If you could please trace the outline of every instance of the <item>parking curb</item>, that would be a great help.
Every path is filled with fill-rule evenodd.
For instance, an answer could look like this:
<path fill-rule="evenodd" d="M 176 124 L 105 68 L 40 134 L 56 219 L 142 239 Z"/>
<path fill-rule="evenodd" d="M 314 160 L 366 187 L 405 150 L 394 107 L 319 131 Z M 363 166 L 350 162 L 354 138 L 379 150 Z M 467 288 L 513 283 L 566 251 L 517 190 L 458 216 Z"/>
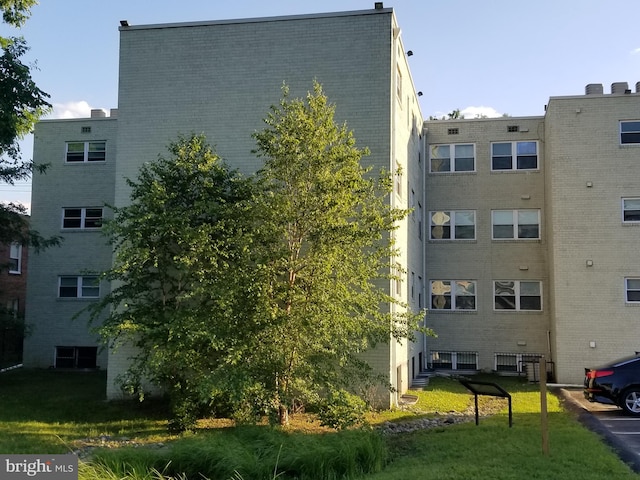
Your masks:
<path fill-rule="evenodd" d="M 621 460 L 631 468 L 636 473 L 640 473 L 640 456 L 632 450 L 606 427 L 603 424 L 594 414 L 571 394 L 571 390 L 564 388 L 551 389 L 563 402 L 562 402 L 565 407 L 577 414 L 578 420 L 587 428 L 600 436 L 607 445 L 611 447 Z"/>

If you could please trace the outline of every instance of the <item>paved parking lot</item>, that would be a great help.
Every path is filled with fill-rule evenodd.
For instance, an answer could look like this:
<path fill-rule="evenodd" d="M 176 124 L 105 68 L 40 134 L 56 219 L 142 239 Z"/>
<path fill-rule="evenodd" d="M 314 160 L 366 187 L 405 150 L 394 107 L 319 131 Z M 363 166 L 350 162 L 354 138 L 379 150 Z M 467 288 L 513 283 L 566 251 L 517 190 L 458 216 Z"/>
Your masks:
<path fill-rule="evenodd" d="M 635 471 L 640 473 L 640 417 L 631 417 L 624 414 L 621 409 L 614 406 L 588 402 L 584 397 L 581 389 L 569 389 L 563 388 L 558 391 L 562 397 L 566 399 L 568 405 L 573 407 L 579 414 L 580 420 L 589 428 L 602 436 L 607 443 L 614 448 L 622 459 Z"/>

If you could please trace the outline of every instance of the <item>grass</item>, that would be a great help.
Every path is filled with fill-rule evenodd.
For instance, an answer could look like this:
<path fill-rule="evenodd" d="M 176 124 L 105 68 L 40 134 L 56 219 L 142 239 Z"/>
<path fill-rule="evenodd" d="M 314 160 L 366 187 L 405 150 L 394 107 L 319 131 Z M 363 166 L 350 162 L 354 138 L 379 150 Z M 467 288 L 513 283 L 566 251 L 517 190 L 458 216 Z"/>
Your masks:
<path fill-rule="evenodd" d="M 492 415 L 482 417 L 478 426 L 471 422 L 409 433 L 384 436 L 370 430 L 330 432 L 314 423 L 297 420 L 297 427 L 286 431 L 265 426 L 229 428 L 229 421 L 203 421 L 198 432 L 175 437 L 166 433 L 165 409 L 162 403 L 104 402 L 105 376 L 103 372 L 69 372 L 16 370 L 0 374 L 0 453 L 62 453 L 97 444 L 90 461 L 80 461 L 79 480 L 200 480 L 317 479 L 361 478 L 378 480 L 408 478 L 437 479 L 481 478 L 504 479 L 608 478 L 639 479 L 597 436 L 580 425 L 571 412 L 565 411 L 556 396 L 548 395 L 550 453 L 542 453 L 540 425 L 540 400 L 538 388 L 518 378 L 490 377 L 478 380 L 495 381 L 513 395 L 513 428 L 508 427 L 506 400 L 480 396 L 481 411 Z M 419 417 L 448 415 L 450 411 L 473 413 L 473 397 L 456 380 L 435 378 L 424 391 L 414 392 L 420 399 L 411 409 L 380 412 L 369 415 L 370 423 L 410 421 Z"/>

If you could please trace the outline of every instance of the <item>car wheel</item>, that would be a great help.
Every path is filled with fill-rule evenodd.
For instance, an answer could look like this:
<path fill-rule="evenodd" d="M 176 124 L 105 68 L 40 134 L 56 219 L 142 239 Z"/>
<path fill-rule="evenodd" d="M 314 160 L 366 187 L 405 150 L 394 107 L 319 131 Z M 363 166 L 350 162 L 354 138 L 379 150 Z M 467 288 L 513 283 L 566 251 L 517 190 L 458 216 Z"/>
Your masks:
<path fill-rule="evenodd" d="M 635 387 L 624 391 L 622 397 L 621 407 L 627 414 L 636 416 L 640 416 L 640 387 Z"/>

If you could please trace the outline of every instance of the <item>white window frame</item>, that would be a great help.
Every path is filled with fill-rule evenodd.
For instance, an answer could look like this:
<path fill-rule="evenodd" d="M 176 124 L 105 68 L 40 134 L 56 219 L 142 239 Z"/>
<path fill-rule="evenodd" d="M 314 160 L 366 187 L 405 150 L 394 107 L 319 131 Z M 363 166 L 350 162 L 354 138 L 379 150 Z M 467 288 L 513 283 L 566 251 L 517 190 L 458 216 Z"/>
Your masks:
<path fill-rule="evenodd" d="M 475 210 L 435 210 L 429 212 L 429 239 L 433 241 L 471 241 L 476 239 L 477 223 L 477 216 Z M 457 214 L 464 215 L 472 214 L 473 218 L 473 238 L 458 238 L 456 235 L 457 231 L 457 227 L 467 227 L 470 225 L 462 224 L 458 224 L 457 220 L 458 216 Z M 440 238 L 434 237 L 434 228 L 439 226 L 443 227 L 448 226 L 449 228 L 449 238 Z M 440 218 L 433 218 L 438 214 L 442 214 Z"/>
<path fill-rule="evenodd" d="M 70 164 L 95 163 L 104 163 L 106 160 L 106 141 L 102 140 L 95 140 L 91 141 L 69 141 L 65 143 L 65 163 Z M 69 146 L 78 144 L 83 144 L 83 160 L 69 160 Z M 102 151 L 104 155 L 104 158 L 96 159 L 91 159 L 91 146 L 96 144 L 102 144 L 104 147 Z"/>
<path fill-rule="evenodd" d="M 626 198 L 622 198 L 621 210 L 622 218 L 622 223 L 640 223 L 640 197 L 628 197 Z M 637 212 L 638 219 L 626 220 L 626 212 L 632 212 L 630 211 Z M 627 206 L 627 202 L 632 203 L 632 202 L 637 204 L 633 207 L 635 208 L 631 208 L 631 205 Z"/>
<path fill-rule="evenodd" d="M 544 308 L 543 301 L 543 286 L 542 281 L 536 280 L 510 280 L 505 279 L 501 280 L 493 280 L 493 310 L 501 312 L 542 312 Z M 496 298 L 503 298 L 508 296 L 506 295 L 498 295 L 497 290 L 498 284 L 503 282 L 513 282 L 514 298 L 514 308 L 496 308 Z M 533 297 L 533 295 L 524 295 L 522 291 L 522 284 L 530 284 L 538 284 L 538 287 L 539 297 L 540 309 L 522 309 L 522 298 L 526 296 L 529 297 Z"/>
<path fill-rule="evenodd" d="M 540 167 L 540 160 L 539 145 L 537 140 L 522 140 L 520 141 L 501 141 L 491 142 L 491 172 L 517 171 L 537 171 Z M 518 155 L 518 144 L 531 143 L 535 145 L 536 153 L 535 151 L 536 166 L 533 168 L 518 168 L 518 160 L 519 156 L 526 157 L 533 157 L 533 155 Z M 510 168 L 494 168 L 494 158 L 504 157 L 504 155 L 494 155 L 494 145 L 503 145 L 508 143 L 510 146 L 510 152 L 511 164 Z"/>
<path fill-rule="evenodd" d="M 494 370 L 498 372 L 511 372 L 524 373 L 526 365 L 542 358 L 543 354 L 531 353 L 519 353 L 497 352 L 494 355 Z M 507 362 L 498 363 L 498 357 L 508 358 L 512 358 L 513 362 L 505 363 Z M 511 365 L 514 365 L 515 369 L 510 369 L 504 368 Z M 503 368 L 499 368 L 501 365 Z"/>
<path fill-rule="evenodd" d="M 491 210 L 491 228 L 492 240 L 519 240 L 523 241 L 532 240 L 540 240 L 541 236 L 541 214 L 540 209 L 516 209 L 512 210 L 508 209 Z M 523 223 L 519 222 L 519 212 L 537 212 L 537 237 L 520 237 L 520 226 L 528 225 Z M 498 225 L 504 225 L 502 226 L 511 225 L 512 227 L 512 236 L 508 237 L 495 237 L 495 227 Z M 510 212 L 512 217 L 512 222 L 508 224 L 495 224 L 495 221 L 496 214 L 503 212 L 502 213 Z"/>
<path fill-rule="evenodd" d="M 82 299 L 95 299 L 100 297 L 100 288 L 99 277 L 96 275 L 82 275 L 78 276 L 70 275 L 62 275 L 58 277 L 58 298 L 73 299 L 73 298 Z M 62 291 L 62 288 L 72 288 L 71 284 L 63 286 L 63 279 L 69 280 L 71 279 L 75 279 L 75 296 L 67 295 L 61 295 Z M 95 295 L 87 294 L 89 292 L 97 291 Z M 89 282 L 96 282 L 93 286 Z M 85 288 L 87 293 L 85 295 Z"/>
<path fill-rule="evenodd" d="M 429 281 L 429 295 L 430 309 L 435 312 L 464 312 L 477 311 L 477 281 L 473 280 L 447 280 L 437 279 Z M 459 305 L 458 297 L 473 297 L 473 308 L 464 308 Z M 464 284 L 472 285 L 472 289 L 466 288 Z M 447 297 L 449 300 L 449 308 L 446 308 L 446 303 Z M 437 306 L 443 299 L 445 303 L 441 306 Z M 443 297 L 437 301 L 436 297 Z"/>
<path fill-rule="evenodd" d="M 625 277 L 625 303 L 630 304 L 640 304 L 640 277 Z M 630 294 L 634 294 L 635 299 L 630 299 Z M 633 281 L 633 285 L 629 284 Z"/>
<path fill-rule="evenodd" d="M 640 120 L 629 120 L 625 121 L 619 121 L 620 141 L 620 145 L 640 145 Z M 630 137 L 633 141 L 624 141 L 626 137 Z"/>
<path fill-rule="evenodd" d="M 474 143 L 455 143 L 451 144 L 435 144 L 429 146 L 429 172 L 434 174 L 453 173 L 472 173 L 476 172 L 476 147 Z M 449 147 L 449 170 L 433 170 L 433 161 L 435 157 L 436 148 Z M 460 170 L 456 169 L 456 159 L 465 159 L 469 158 L 457 154 L 458 147 L 467 147 L 471 146 L 473 154 L 472 158 L 473 164 L 473 168 L 470 170 Z"/>
<path fill-rule="evenodd" d="M 466 362 L 461 360 L 473 358 L 476 367 L 471 369 L 465 368 L 462 370 L 478 370 L 478 352 L 470 351 L 429 351 L 429 363 L 432 368 L 437 368 L 446 369 L 443 367 L 433 367 L 433 363 L 438 363 L 449 364 L 451 370 L 459 370 L 458 363 L 468 364 L 473 362 Z M 436 362 L 435 359 L 440 360 L 440 357 L 446 357 L 451 360 L 447 362 Z"/>
<path fill-rule="evenodd" d="M 9 274 L 13 274 L 17 275 L 21 274 L 22 262 L 22 245 L 18 243 L 11 243 L 9 249 Z"/>
<path fill-rule="evenodd" d="M 104 209 L 101 207 L 64 207 L 62 210 L 62 230 L 97 230 L 101 228 L 104 217 Z M 80 221 L 80 226 L 65 226 L 65 220 L 73 220 L 78 218 Z M 80 217 L 72 216 L 67 216 L 67 211 L 71 210 L 80 210 Z M 92 216 L 88 216 L 86 212 L 92 210 L 100 210 L 100 217 Z M 87 220 L 94 221 L 99 218 L 99 226 L 87 226 Z"/>

